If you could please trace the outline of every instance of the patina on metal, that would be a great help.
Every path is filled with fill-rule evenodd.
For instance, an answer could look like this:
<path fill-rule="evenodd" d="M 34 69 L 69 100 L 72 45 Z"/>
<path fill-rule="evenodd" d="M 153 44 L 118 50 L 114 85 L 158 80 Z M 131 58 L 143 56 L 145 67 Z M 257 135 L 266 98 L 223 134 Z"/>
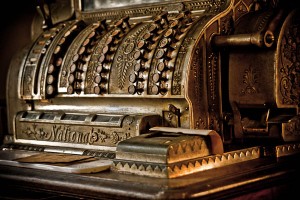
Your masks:
<path fill-rule="evenodd" d="M 114 160 L 112 170 L 120 172 L 162 178 L 175 178 L 199 172 L 232 164 L 259 158 L 261 155 L 259 147 L 255 147 L 224 153 L 222 140 L 217 132 L 210 130 L 198 130 L 175 128 L 155 127 L 150 129 L 152 133 L 146 134 L 123 141 L 118 144 L 116 152 L 116 157 Z"/>
<path fill-rule="evenodd" d="M 231 164 L 257 159 L 264 155 L 285 156 L 298 152 L 300 136 L 299 103 L 300 32 L 299 11 L 283 1 L 229 0 L 213 0 L 139 1 L 132 5 L 125 1 L 119 2 L 117 9 L 97 1 L 92 4 L 85 0 L 64 1 L 61 9 L 53 2 L 43 2 L 38 6 L 44 21 L 41 29 L 32 29 L 40 32 L 38 36 L 12 60 L 8 77 L 7 99 L 9 132 L 4 139 L 5 149 L 18 149 L 72 153 L 114 160 L 112 168 L 120 172 L 166 178 L 173 178 Z M 210 130 L 216 132 L 221 138 L 221 144 L 210 143 L 206 137 L 181 133 L 181 129 L 192 130 Z M 152 127 L 166 127 L 175 128 L 175 133 L 167 133 L 163 131 L 153 131 Z M 215 144 L 225 148 L 225 152 L 214 153 Z M 180 147 L 175 156 L 169 152 L 176 146 Z M 285 152 L 286 145 L 294 149 Z M 238 146 L 234 149 L 226 148 L 227 147 Z"/>

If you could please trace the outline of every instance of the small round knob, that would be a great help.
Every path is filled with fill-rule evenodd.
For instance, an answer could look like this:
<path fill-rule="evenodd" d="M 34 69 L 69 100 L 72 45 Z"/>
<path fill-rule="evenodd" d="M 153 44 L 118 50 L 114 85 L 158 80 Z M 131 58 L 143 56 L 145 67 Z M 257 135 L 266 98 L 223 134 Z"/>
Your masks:
<path fill-rule="evenodd" d="M 134 85 L 130 85 L 128 88 L 128 93 L 131 94 L 135 94 L 136 92 L 136 87 Z"/>
<path fill-rule="evenodd" d="M 141 63 L 142 62 L 137 62 L 134 66 L 134 70 L 137 72 L 144 71 L 145 69 L 144 63 L 143 62 Z"/>
<path fill-rule="evenodd" d="M 133 74 L 130 74 L 129 79 L 129 81 L 133 83 L 137 81 L 137 75 L 135 73 L 131 73 Z"/>
<path fill-rule="evenodd" d="M 168 38 L 163 38 L 159 43 L 159 47 L 162 48 L 167 48 L 168 47 L 170 43 L 170 39 Z"/>
<path fill-rule="evenodd" d="M 73 86 L 69 85 L 67 88 L 67 93 L 69 94 L 73 94 L 74 90 Z"/>
<path fill-rule="evenodd" d="M 104 48 L 103 46 L 102 53 L 104 54 L 108 53 L 110 51 L 110 47 L 107 45 L 106 44 Z"/>
<path fill-rule="evenodd" d="M 94 94 L 100 94 L 101 90 L 102 89 L 98 86 L 96 86 L 92 89 L 94 90 Z"/>
<path fill-rule="evenodd" d="M 145 54 L 143 50 L 138 50 L 140 51 L 136 51 L 134 54 L 134 55 L 135 60 L 141 59 L 143 61 L 147 61 L 146 57 L 145 59 Z"/>
<path fill-rule="evenodd" d="M 154 74 L 153 74 L 152 78 L 154 82 L 155 83 L 159 82 L 160 78 L 160 74 L 156 73 Z"/>
<path fill-rule="evenodd" d="M 109 36 L 106 41 L 106 44 L 110 44 L 113 43 L 114 39 L 114 37 L 113 36 Z"/>
<path fill-rule="evenodd" d="M 68 78 L 68 81 L 70 84 L 74 82 L 75 78 L 73 74 L 70 74 Z"/>
<path fill-rule="evenodd" d="M 162 81 L 166 81 L 167 80 L 166 75 L 165 73 L 157 73 L 153 74 L 152 78 L 154 83 L 157 83 Z"/>
<path fill-rule="evenodd" d="M 47 78 L 47 84 L 52 84 L 53 83 L 55 79 L 53 75 L 48 75 Z"/>
<path fill-rule="evenodd" d="M 101 63 L 105 62 L 109 62 L 112 61 L 113 57 L 113 55 L 111 54 L 106 55 L 102 53 L 99 58 L 98 61 Z"/>
<path fill-rule="evenodd" d="M 121 31 L 119 30 L 114 30 L 108 38 L 107 37 L 106 43 L 107 45 L 112 44 L 114 44 L 116 41 L 117 40 L 121 38 L 120 35 Z"/>
<path fill-rule="evenodd" d="M 100 63 L 99 63 L 96 68 L 96 72 L 99 73 L 103 70 L 103 65 Z"/>
<path fill-rule="evenodd" d="M 70 67 L 70 73 L 71 73 L 75 72 L 76 68 L 76 66 L 73 62 Z"/>
<path fill-rule="evenodd" d="M 137 43 L 137 47 L 142 50 L 143 49 L 147 51 L 148 52 L 152 51 L 151 50 L 149 46 L 149 42 L 145 40 L 141 40 Z"/>
<path fill-rule="evenodd" d="M 79 55 L 78 54 L 75 54 L 74 56 L 73 54 L 72 61 L 75 62 L 79 59 Z"/>
<path fill-rule="evenodd" d="M 120 20 L 116 22 L 115 26 L 119 28 L 123 33 L 127 30 L 125 29 L 129 29 L 130 27 L 129 20 L 129 16 L 127 16 L 125 17 L 120 19 Z"/>
<path fill-rule="evenodd" d="M 156 85 L 154 85 L 151 89 L 151 93 L 154 94 L 158 94 L 159 92 L 159 87 Z"/>
<path fill-rule="evenodd" d="M 47 85 L 46 90 L 46 92 L 48 95 L 52 95 L 53 94 L 55 90 L 53 86 L 54 85 Z"/>
<path fill-rule="evenodd" d="M 164 88 L 159 87 L 161 86 L 155 85 L 151 87 L 151 93 L 155 95 L 160 94 L 158 93 L 164 94 L 168 91 L 166 90 L 168 89 Z"/>
<path fill-rule="evenodd" d="M 94 82 L 98 84 L 101 82 L 101 76 L 100 75 L 96 75 L 94 78 Z"/>
<path fill-rule="evenodd" d="M 53 64 L 50 64 L 48 67 L 48 74 L 50 74 L 54 72 L 55 68 Z"/>
<path fill-rule="evenodd" d="M 133 83 L 139 81 L 143 81 L 144 80 L 143 77 L 143 73 L 139 73 L 135 74 L 137 73 L 132 73 L 131 75 L 130 73 L 129 80 L 129 81 Z"/>
<path fill-rule="evenodd" d="M 62 62 L 63 62 L 63 58 L 59 57 L 58 59 L 57 57 L 56 63 L 55 63 L 57 67 L 61 66 Z"/>
<path fill-rule="evenodd" d="M 163 49 L 158 49 L 158 50 L 155 54 L 155 58 L 159 59 L 163 58 L 166 54 L 165 50 Z"/>
<path fill-rule="evenodd" d="M 155 37 L 155 34 L 148 32 L 143 35 L 143 39 L 149 43 L 150 44 L 154 44 L 156 41 L 158 37 Z"/>
<path fill-rule="evenodd" d="M 145 40 L 141 40 L 137 43 L 137 47 L 140 49 L 141 49 L 145 48 L 146 44 Z"/>
<path fill-rule="evenodd" d="M 106 88 L 105 83 L 101 83 L 101 84 L 94 87 L 93 90 L 94 94 L 100 94 L 105 92 L 106 90 Z"/>
<path fill-rule="evenodd" d="M 98 60 L 101 64 L 102 63 L 105 61 L 105 56 L 106 58 L 105 54 L 102 53 L 99 58 Z"/>
<path fill-rule="evenodd" d="M 143 92 L 145 90 L 141 87 L 138 87 L 134 85 L 130 85 L 128 88 L 128 93 L 131 94 L 139 93 L 139 94 Z"/>
<path fill-rule="evenodd" d="M 88 39 L 92 38 L 97 34 L 95 33 L 97 32 L 93 31 L 88 35 Z"/>
<path fill-rule="evenodd" d="M 164 36 L 167 37 L 172 38 L 175 34 L 174 30 L 170 28 L 165 32 Z"/>
<path fill-rule="evenodd" d="M 159 62 L 157 66 L 157 70 L 161 72 L 167 69 L 167 67 L 164 61 L 160 62 Z"/>
<path fill-rule="evenodd" d="M 86 38 L 82 44 L 83 47 L 87 46 L 90 42 L 92 40 L 90 38 Z"/>

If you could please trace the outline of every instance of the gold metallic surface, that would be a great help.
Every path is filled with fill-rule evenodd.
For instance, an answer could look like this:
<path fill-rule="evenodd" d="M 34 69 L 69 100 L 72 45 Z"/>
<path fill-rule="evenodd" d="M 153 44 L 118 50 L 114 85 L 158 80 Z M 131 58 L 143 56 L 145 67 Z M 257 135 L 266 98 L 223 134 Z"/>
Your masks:
<path fill-rule="evenodd" d="M 291 144 L 287 144 L 276 146 L 276 157 L 282 157 L 287 155 L 291 155 L 299 153 L 300 149 L 298 148 L 300 148 L 300 144 L 298 143 L 293 143 Z"/>
<path fill-rule="evenodd" d="M 282 157 L 298 153 L 297 143 L 300 139 L 299 99 L 300 47 L 299 10 L 286 6 L 278 7 L 277 1 L 231 0 L 193 0 L 157 1 L 153 3 L 129 4 L 117 8 L 98 7 L 94 5 L 86 5 L 84 1 L 63 1 L 62 5 L 42 1 L 39 8 L 44 20 L 41 33 L 22 51 L 13 58 L 7 80 L 7 94 L 8 132 L 4 140 L 7 149 L 22 148 L 35 151 L 74 153 L 112 159 L 114 171 L 163 178 L 173 178 L 244 162 L 252 161 L 268 155 Z M 221 142 L 213 143 L 205 136 L 194 134 L 199 130 L 210 130 L 218 134 Z M 172 133 L 150 129 L 157 126 L 173 128 L 178 131 Z M 180 131 L 184 129 L 192 130 L 192 135 Z M 261 149 L 270 149 L 272 153 L 261 152 Z M 223 149 L 217 153 L 213 149 Z"/>
<path fill-rule="evenodd" d="M 198 158 L 172 163 L 160 163 L 143 161 L 143 162 L 138 161 L 137 162 L 138 158 L 134 160 L 118 159 L 118 157 L 114 159 L 112 170 L 114 170 L 125 173 L 129 173 L 146 176 L 164 178 L 174 178 L 191 174 L 203 171 L 210 169 L 213 169 L 251 160 L 260 158 L 260 149 L 257 147 L 252 147 L 254 148 L 242 149 L 237 151 L 227 152 L 223 154 L 219 155 L 205 156 L 202 155 Z M 118 151 L 116 155 L 118 156 Z"/>

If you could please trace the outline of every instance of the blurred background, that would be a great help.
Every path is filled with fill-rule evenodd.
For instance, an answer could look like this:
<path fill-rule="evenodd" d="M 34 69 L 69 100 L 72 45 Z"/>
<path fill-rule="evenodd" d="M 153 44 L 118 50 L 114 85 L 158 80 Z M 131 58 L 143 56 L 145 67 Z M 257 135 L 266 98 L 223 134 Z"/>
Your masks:
<path fill-rule="evenodd" d="M 34 18 L 36 11 L 37 0 L 10 0 L 12 1 L 7 1 L 0 6 L 0 22 L 1 20 L 0 27 L 0 86 L 0 129 L 1 143 L 2 141 L 3 134 L 7 132 L 6 111 L 6 88 L 8 88 L 6 84 L 6 77 L 11 60 L 14 54 L 23 48 L 30 43 L 31 39 L 31 23 Z M 17 79 L 16 82 L 17 85 Z"/>

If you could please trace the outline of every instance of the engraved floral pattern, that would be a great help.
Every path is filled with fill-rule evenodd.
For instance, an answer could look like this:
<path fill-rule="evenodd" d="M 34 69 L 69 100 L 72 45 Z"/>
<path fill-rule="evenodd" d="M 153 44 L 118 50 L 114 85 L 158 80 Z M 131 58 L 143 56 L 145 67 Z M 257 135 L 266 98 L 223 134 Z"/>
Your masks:
<path fill-rule="evenodd" d="M 258 92 L 256 86 L 258 82 L 258 75 L 256 71 L 251 67 L 250 67 L 244 71 L 243 82 L 244 86 L 245 85 L 244 89 L 242 89 L 241 93 L 244 94 L 253 94 Z"/>
<path fill-rule="evenodd" d="M 30 124 L 31 125 L 26 125 L 22 128 L 21 133 L 16 137 L 19 139 L 32 139 L 41 141 L 62 142 L 78 144 L 102 145 L 105 144 L 116 144 L 121 141 L 129 138 L 132 136 L 128 132 L 106 131 L 101 128 L 95 127 L 90 128 L 88 127 L 84 128 L 80 127 L 65 125 L 61 125 L 55 124 L 50 127 L 46 125 Z"/>
<path fill-rule="evenodd" d="M 287 104 L 299 104 L 300 102 L 300 45 L 300 32 L 299 25 L 291 25 L 287 30 L 283 38 L 282 43 L 282 67 L 280 70 L 281 76 L 280 86 L 280 90 L 282 97 L 282 103 Z"/>
<path fill-rule="evenodd" d="M 121 51 L 125 53 L 124 54 L 120 54 L 117 58 L 118 77 L 118 86 L 121 90 L 122 89 L 124 88 L 125 80 L 127 76 L 127 73 L 128 69 L 132 67 L 134 59 L 133 54 L 133 49 L 135 48 L 135 44 L 133 40 L 131 39 L 127 39 L 126 38 L 125 43 L 122 47 L 121 45 Z"/>

